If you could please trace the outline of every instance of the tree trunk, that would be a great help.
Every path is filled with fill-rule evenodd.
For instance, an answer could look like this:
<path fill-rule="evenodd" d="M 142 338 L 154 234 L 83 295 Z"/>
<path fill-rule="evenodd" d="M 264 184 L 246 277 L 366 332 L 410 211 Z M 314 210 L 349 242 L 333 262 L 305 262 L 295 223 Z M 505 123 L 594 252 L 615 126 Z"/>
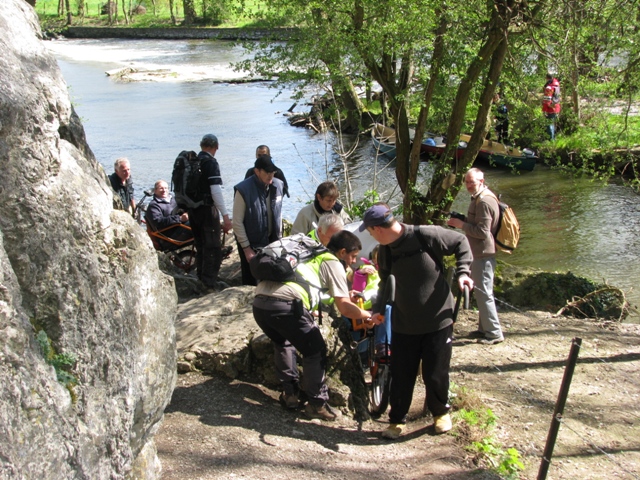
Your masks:
<path fill-rule="evenodd" d="M 171 23 L 172 25 L 176 25 L 176 19 L 174 7 L 174 0 L 169 0 L 170 15 L 171 19 Z M 154 5 L 155 7 L 155 2 Z"/>
<path fill-rule="evenodd" d="M 129 16 L 126 10 L 127 10 L 126 4 L 126 0 L 122 0 L 122 10 L 125 22 L 125 25 L 127 25 L 130 23 L 129 20 Z"/>
<path fill-rule="evenodd" d="M 430 76 L 429 80 L 424 90 L 423 99 L 423 104 L 420 110 L 410 155 L 409 174 L 409 186 L 416 185 L 421 152 L 420 146 L 426 127 L 431 102 L 436 85 L 439 78 L 444 52 L 444 36 L 447 30 L 449 20 L 442 14 L 443 8 L 438 8 L 435 13 L 436 17 L 441 19 L 436 31 L 434 48 L 431 59 Z M 423 223 L 425 215 L 424 207 L 422 209 L 423 202 L 414 202 L 410 196 L 405 196 L 403 203 L 403 211 L 404 221 L 413 224 Z"/>
<path fill-rule="evenodd" d="M 66 25 L 69 26 L 72 24 L 72 17 L 69 0 L 65 0 L 65 7 L 67 20 L 66 21 Z"/>
<path fill-rule="evenodd" d="M 183 0 L 184 20 L 184 25 L 191 25 L 195 22 L 196 18 L 196 14 L 194 4 L 194 0 Z"/>

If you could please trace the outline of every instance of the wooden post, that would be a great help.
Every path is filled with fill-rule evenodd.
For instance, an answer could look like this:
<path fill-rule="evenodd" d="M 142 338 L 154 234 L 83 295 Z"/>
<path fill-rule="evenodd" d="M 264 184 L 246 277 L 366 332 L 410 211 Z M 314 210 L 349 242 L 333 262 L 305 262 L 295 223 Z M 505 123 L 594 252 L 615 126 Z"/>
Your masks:
<path fill-rule="evenodd" d="M 545 480 L 547 475 L 553 453 L 554 448 L 569 390 L 576 363 L 581 345 L 582 339 L 577 337 L 572 340 L 571 347 L 567 364 L 565 370 L 549 431 L 542 459 L 537 478 L 537 480 Z"/>

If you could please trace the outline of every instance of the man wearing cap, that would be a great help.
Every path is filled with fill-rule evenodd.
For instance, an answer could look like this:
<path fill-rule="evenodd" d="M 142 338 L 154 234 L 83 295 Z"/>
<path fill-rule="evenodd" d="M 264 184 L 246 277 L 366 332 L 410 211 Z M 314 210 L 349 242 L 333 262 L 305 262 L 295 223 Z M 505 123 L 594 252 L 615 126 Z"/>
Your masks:
<path fill-rule="evenodd" d="M 218 162 L 215 157 L 219 144 L 217 137 L 212 134 L 205 134 L 200 143 L 201 151 L 198 155 L 201 168 L 201 191 L 206 191 L 204 205 L 192 209 L 188 212 L 196 249 L 196 266 L 198 278 L 209 288 L 220 289 L 224 287 L 223 282 L 218 282 L 218 275 L 222 260 L 220 214 L 223 218 L 223 229 L 225 233 L 229 232 L 232 225 L 225 204 L 222 191 L 222 179 Z"/>
<path fill-rule="evenodd" d="M 396 282 L 396 294 L 392 311 L 391 370 L 392 379 L 390 395 L 390 426 L 381 433 L 384 438 L 397 439 L 405 429 L 406 417 L 410 407 L 419 365 L 422 360 L 422 373 L 427 392 L 427 406 L 433 415 L 435 432 L 444 433 L 452 428 L 448 402 L 449 372 L 452 347 L 454 300 L 446 280 L 443 265 L 443 256 L 455 255 L 457 281 L 461 290 L 466 284 L 471 290 L 473 283 L 469 276 L 472 259 L 470 247 L 466 236 L 452 230 L 437 226 L 414 226 L 397 222 L 387 204 L 377 204 L 366 210 L 360 231 L 367 230 L 381 245 L 378 255 L 380 282 L 378 297 L 382 302 L 385 285 L 390 275 L 394 275 Z M 384 305 L 379 304 L 374 307 L 372 320 L 377 323 L 384 314 Z"/>
<path fill-rule="evenodd" d="M 263 247 L 282 237 L 282 202 L 284 185 L 282 181 L 274 177 L 277 169 L 269 155 L 265 154 L 257 158 L 254 165 L 254 173 L 255 174 L 234 186 L 233 223 L 233 229 L 238 245 L 238 250 L 241 263 L 242 281 L 243 285 L 256 285 L 257 281 L 250 273 L 249 262 L 254 255 L 257 248 Z"/>
<path fill-rule="evenodd" d="M 275 177 L 283 182 L 283 192 L 289 199 L 290 195 L 288 189 L 288 183 L 286 179 L 282 170 L 276 166 Z M 256 149 L 256 159 L 262 155 L 270 155 L 270 148 L 266 145 L 259 145 Z M 245 175 L 245 179 L 250 178 L 254 173 L 254 167 L 250 167 L 247 171 Z"/>

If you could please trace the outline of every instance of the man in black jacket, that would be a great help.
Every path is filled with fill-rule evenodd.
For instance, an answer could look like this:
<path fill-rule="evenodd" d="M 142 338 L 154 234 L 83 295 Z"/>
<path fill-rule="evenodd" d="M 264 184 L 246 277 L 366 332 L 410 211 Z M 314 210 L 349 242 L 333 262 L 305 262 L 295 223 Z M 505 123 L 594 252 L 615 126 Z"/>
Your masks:
<path fill-rule="evenodd" d="M 217 280 L 222 259 L 220 214 L 223 218 L 223 229 L 226 234 L 231 230 L 232 226 L 222 193 L 222 179 L 218 162 L 215 157 L 219 144 L 217 137 L 212 134 L 205 134 L 200 143 L 201 151 L 198 155 L 202 172 L 200 178 L 200 188 L 205 194 L 204 205 L 189 210 L 190 225 L 193 233 L 196 249 L 196 266 L 198 278 L 208 287 L 219 290 L 226 286 Z"/>
<path fill-rule="evenodd" d="M 469 243 L 465 235 L 439 226 L 416 226 L 398 223 L 387 205 L 378 203 L 366 211 L 360 230 L 366 229 L 381 246 L 378 255 L 379 272 L 381 280 L 378 298 L 382 300 L 386 282 L 390 275 L 394 275 L 396 282 L 396 293 L 392 313 L 391 373 L 392 377 L 390 396 L 390 426 L 381 433 L 384 438 L 397 439 L 404 431 L 406 419 L 411 403 L 419 365 L 422 360 L 422 373 L 427 391 L 427 406 L 433 415 L 435 432 L 444 433 L 452 428 L 448 399 L 450 362 L 452 352 L 453 314 L 455 303 L 443 270 L 443 256 L 455 255 L 457 280 L 461 290 L 466 284 L 471 290 L 473 283 L 469 276 L 472 257 Z M 377 324 L 384 313 L 383 305 L 375 305 L 373 317 Z"/>

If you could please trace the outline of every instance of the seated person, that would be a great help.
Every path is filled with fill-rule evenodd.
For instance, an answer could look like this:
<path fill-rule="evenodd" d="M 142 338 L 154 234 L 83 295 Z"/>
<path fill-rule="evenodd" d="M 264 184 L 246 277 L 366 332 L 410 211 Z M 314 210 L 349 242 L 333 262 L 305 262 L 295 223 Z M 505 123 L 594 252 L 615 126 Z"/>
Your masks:
<path fill-rule="evenodd" d="M 150 231 L 155 232 L 161 232 L 162 235 L 181 242 L 192 239 L 193 236 L 190 228 L 186 228 L 180 225 L 188 223 L 188 213 L 179 213 L 176 201 L 170 194 L 167 182 L 159 179 L 154 186 L 154 195 L 147 208 L 145 219 Z M 152 240 L 158 243 L 163 250 L 166 250 L 176 246 L 170 242 L 151 236 Z"/>
<path fill-rule="evenodd" d="M 294 222 L 291 233 L 292 235 L 298 233 L 308 234 L 317 225 L 321 215 L 329 213 L 334 213 L 339 215 L 345 224 L 350 223 L 351 219 L 338 200 L 339 194 L 338 188 L 333 181 L 327 181 L 322 183 L 317 187 L 313 203 L 307 205 L 300 210 Z"/>

